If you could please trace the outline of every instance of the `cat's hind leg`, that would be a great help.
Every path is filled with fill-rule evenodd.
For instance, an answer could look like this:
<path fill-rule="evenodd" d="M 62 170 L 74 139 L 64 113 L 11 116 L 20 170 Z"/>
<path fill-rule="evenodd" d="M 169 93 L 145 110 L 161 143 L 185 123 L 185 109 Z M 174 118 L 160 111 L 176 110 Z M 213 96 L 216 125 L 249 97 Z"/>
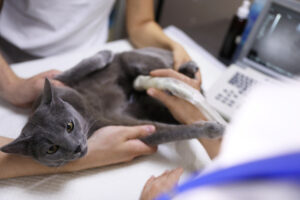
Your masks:
<path fill-rule="evenodd" d="M 173 57 L 171 52 L 165 50 L 154 48 L 148 48 L 144 49 L 141 49 L 133 51 L 125 52 L 119 55 L 120 60 L 122 68 L 124 69 L 127 76 L 134 78 L 138 76 L 139 75 L 149 75 L 151 71 L 157 69 L 161 69 L 172 68 L 173 64 Z M 160 51 L 161 55 L 159 53 Z"/>
<path fill-rule="evenodd" d="M 155 125 L 156 129 L 155 133 L 140 139 L 148 145 L 153 146 L 160 144 L 176 141 L 191 139 L 200 138 L 208 138 L 213 139 L 222 137 L 225 131 L 225 126 L 217 122 L 209 122 L 203 121 L 189 125 L 174 125 L 144 120 L 139 120 L 125 115 L 121 116 L 115 116 L 108 119 L 103 120 L 99 120 L 95 125 L 99 125 L 94 127 L 94 131 L 101 127 L 115 125 L 131 126 L 142 125 Z"/>
<path fill-rule="evenodd" d="M 155 133 L 140 139 L 146 144 L 152 146 L 156 145 L 170 142 L 190 139 L 205 138 L 214 139 L 219 138 L 223 136 L 225 130 L 224 126 L 216 122 L 201 122 L 190 125 L 175 125 L 159 124 L 155 123 L 156 128 L 156 132 Z"/>
<path fill-rule="evenodd" d="M 149 75 L 152 70 L 159 69 L 172 69 L 174 64 L 172 52 L 160 48 L 148 47 L 150 48 L 145 48 L 127 52 L 120 54 L 120 58 L 122 66 L 124 66 L 127 73 L 132 77 L 136 77 L 139 75 Z M 194 61 L 190 61 L 183 64 L 179 67 L 179 72 L 189 77 L 194 79 L 197 72 L 198 72 L 199 68 Z"/>
<path fill-rule="evenodd" d="M 111 51 L 101 51 L 99 52 L 93 56 L 85 59 L 80 62 L 72 68 L 55 77 L 55 79 L 60 81 L 68 85 L 72 85 L 72 84 L 77 82 L 84 77 L 89 74 L 95 71 L 105 68 L 108 64 L 112 62 L 113 58 L 113 55 Z"/>

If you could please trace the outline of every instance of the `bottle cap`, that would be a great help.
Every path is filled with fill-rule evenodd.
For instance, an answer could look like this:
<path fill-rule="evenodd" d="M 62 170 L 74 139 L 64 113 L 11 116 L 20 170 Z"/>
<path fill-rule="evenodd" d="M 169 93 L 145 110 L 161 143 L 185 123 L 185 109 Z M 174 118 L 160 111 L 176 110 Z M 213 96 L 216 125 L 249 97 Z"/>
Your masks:
<path fill-rule="evenodd" d="M 250 11 L 250 7 L 251 3 L 249 0 L 244 0 L 242 5 L 240 6 L 238 10 L 237 15 L 240 19 L 247 19 Z"/>

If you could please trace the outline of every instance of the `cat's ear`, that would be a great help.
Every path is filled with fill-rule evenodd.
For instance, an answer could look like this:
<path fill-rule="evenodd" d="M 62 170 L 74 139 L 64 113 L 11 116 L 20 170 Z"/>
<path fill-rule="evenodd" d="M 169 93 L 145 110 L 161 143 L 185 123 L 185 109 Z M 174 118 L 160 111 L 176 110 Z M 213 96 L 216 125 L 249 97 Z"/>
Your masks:
<path fill-rule="evenodd" d="M 47 78 L 45 79 L 44 90 L 42 96 L 42 104 L 49 104 L 53 101 L 54 97 L 54 89 L 49 80 Z"/>
<path fill-rule="evenodd" d="M 27 146 L 28 148 L 29 141 L 31 137 L 19 137 L 12 142 L 0 148 L 1 151 L 7 153 L 17 154 L 28 155 L 28 151 Z"/>

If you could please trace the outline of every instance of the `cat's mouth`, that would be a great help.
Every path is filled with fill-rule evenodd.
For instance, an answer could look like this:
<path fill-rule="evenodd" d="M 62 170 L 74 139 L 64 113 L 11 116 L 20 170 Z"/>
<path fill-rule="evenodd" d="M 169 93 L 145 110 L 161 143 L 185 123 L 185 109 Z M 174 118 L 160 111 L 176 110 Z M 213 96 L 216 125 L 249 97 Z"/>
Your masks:
<path fill-rule="evenodd" d="M 77 160 L 83 157 L 87 154 L 87 146 L 83 147 L 81 151 L 77 153 L 72 155 L 72 157 L 70 157 L 67 159 L 62 159 L 50 162 L 44 163 L 46 162 L 41 162 L 44 164 L 50 167 L 59 167 L 64 165 L 69 162 Z"/>
<path fill-rule="evenodd" d="M 81 158 L 87 154 L 87 150 L 88 150 L 86 146 L 84 147 L 83 147 L 82 151 L 76 154 L 74 155 L 76 155 L 79 154 L 78 155 L 75 159 Z"/>
<path fill-rule="evenodd" d="M 67 162 L 76 160 L 80 158 L 81 158 L 87 154 L 87 146 L 83 146 L 85 147 L 81 147 L 81 151 L 74 154 L 73 155 L 71 158 L 66 161 Z"/>

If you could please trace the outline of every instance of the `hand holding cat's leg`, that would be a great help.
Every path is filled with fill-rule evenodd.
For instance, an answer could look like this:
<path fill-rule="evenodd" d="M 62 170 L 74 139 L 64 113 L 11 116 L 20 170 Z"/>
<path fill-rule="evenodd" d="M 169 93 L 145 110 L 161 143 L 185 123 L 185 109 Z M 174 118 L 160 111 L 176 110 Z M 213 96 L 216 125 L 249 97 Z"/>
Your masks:
<path fill-rule="evenodd" d="M 87 75 L 93 72 L 101 69 L 105 67 L 112 61 L 113 57 L 113 55 L 111 51 L 101 51 L 99 52 L 93 56 L 85 59 L 72 68 L 59 75 L 54 78 L 58 80 L 59 80 L 69 85 L 73 83 L 78 81 Z"/>
<path fill-rule="evenodd" d="M 162 91 L 152 88 L 151 88 L 147 90 L 148 95 L 149 95 L 163 103 L 168 109 L 176 120 L 181 123 L 184 124 L 192 124 L 199 121 L 205 121 L 207 120 L 203 114 L 192 104 L 186 101 L 175 96 L 168 95 L 168 94 Z"/>
<path fill-rule="evenodd" d="M 106 127 L 98 130 L 94 134 L 88 141 L 88 151 L 87 155 L 80 159 L 69 163 L 60 167 L 54 168 L 45 166 L 28 157 L 0 152 L 0 179 L 24 176 L 28 176 L 46 174 L 51 174 L 76 171 L 104 166 L 124 162 L 130 161 L 136 157 L 144 155 L 148 155 L 156 152 L 157 148 L 155 147 L 150 147 L 146 145 L 137 138 L 146 136 L 154 132 L 155 128 L 151 126 L 120 127 Z M 0 137 L 0 146 L 10 143 L 12 139 Z"/>
<path fill-rule="evenodd" d="M 195 73 L 195 77 L 194 79 L 184 75 L 181 73 L 175 71 L 171 69 L 157 69 L 159 70 L 154 70 L 150 72 L 150 75 L 154 77 L 165 77 L 174 78 L 186 83 L 187 84 L 198 90 L 202 89 L 201 88 L 202 79 L 201 78 L 200 70 L 199 70 Z"/>
<path fill-rule="evenodd" d="M 150 89 L 146 92 L 151 96 L 162 102 L 170 111 L 176 120 L 184 124 L 192 124 L 198 121 L 205 120 L 206 120 L 203 114 L 194 106 L 186 101 L 181 99 L 174 96 L 171 96 L 161 91 L 154 89 Z M 219 152 L 222 139 L 210 139 L 202 138 L 198 140 L 202 143 L 202 144 L 211 158 L 213 158 L 217 156 Z"/>
<path fill-rule="evenodd" d="M 152 153 L 156 152 L 157 148 L 148 146 L 139 140 L 138 138 L 143 137 L 149 135 L 155 131 L 155 126 L 136 126 L 132 127 L 116 126 L 110 126 L 99 129 L 95 132 L 88 141 L 88 152 L 86 156 L 78 160 L 73 162 L 73 164 L 76 170 L 80 170 L 90 168 L 108 165 L 130 161 L 135 158 L 139 156 L 152 154 Z"/>

